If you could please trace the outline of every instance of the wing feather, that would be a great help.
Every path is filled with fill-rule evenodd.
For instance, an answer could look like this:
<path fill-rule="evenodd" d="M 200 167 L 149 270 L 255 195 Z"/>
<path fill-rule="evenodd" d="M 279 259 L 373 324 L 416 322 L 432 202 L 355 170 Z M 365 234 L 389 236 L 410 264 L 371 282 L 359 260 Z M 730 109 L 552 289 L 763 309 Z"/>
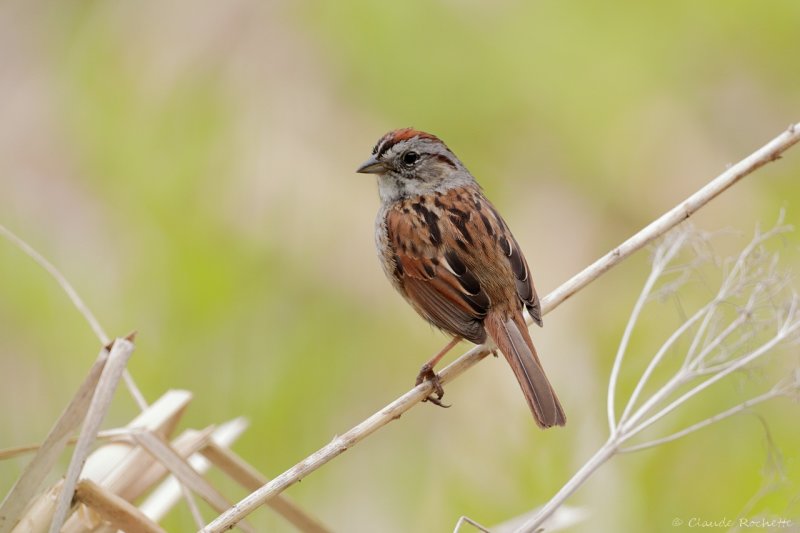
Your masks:
<path fill-rule="evenodd" d="M 498 234 L 498 244 L 509 261 L 515 280 L 516 291 L 521 301 L 527 308 L 532 318 L 538 325 L 542 326 L 542 319 L 540 302 L 533 283 L 526 260 L 517 242 L 514 238 L 505 222 L 490 203 L 488 207 L 492 217 L 498 226 L 495 230 Z"/>
<path fill-rule="evenodd" d="M 474 274 L 468 270 L 456 254 L 442 243 L 447 238 L 437 238 L 449 229 L 447 225 L 439 225 L 438 218 L 432 211 L 418 207 L 407 212 L 392 210 L 387 215 L 387 237 L 393 247 L 395 262 L 400 267 L 395 269 L 396 283 L 402 287 L 405 296 L 416 310 L 430 322 L 441 329 L 476 343 L 484 343 L 486 336 L 482 323 L 491 302 Z M 420 231 L 422 225 L 435 224 L 437 229 L 426 233 L 438 236 L 424 246 L 410 246 L 410 242 L 421 242 L 418 235 L 413 239 L 409 232 Z"/>

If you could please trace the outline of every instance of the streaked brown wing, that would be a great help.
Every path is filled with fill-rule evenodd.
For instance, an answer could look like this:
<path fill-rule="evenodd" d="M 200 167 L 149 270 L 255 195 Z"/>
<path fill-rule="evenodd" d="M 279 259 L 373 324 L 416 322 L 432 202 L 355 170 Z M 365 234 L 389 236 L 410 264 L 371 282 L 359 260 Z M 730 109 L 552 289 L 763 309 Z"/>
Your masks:
<path fill-rule="evenodd" d="M 511 233 L 506 223 L 493 207 L 487 200 L 488 207 L 499 229 L 498 234 L 498 244 L 501 250 L 508 260 L 512 270 L 515 280 L 516 291 L 522 303 L 526 306 L 534 321 L 541 327 L 542 321 L 540 301 L 535 289 L 526 260 L 518 244 Z"/>
<path fill-rule="evenodd" d="M 437 224 L 437 216 L 427 209 L 403 214 L 398 209 L 388 212 L 386 223 L 389 242 L 394 252 L 395 268 L 395 278 L 406 298 L 421 315 L 434 325 L 452 334 L 457 335 L 478 344 L 484 343 L 486 336 L 482 323 L 491 302 L 475 277 L 453 251 L 446 250 L 441 232 L 444 228 L 437 227 L 432 233 L 429 227 L 424 234 L 431 234 L 431 239 L 423 244 L 409 244 L 420 243 L 419 233 L 415 236 L 410 232 L 420 232 L 429 224 Z"/>

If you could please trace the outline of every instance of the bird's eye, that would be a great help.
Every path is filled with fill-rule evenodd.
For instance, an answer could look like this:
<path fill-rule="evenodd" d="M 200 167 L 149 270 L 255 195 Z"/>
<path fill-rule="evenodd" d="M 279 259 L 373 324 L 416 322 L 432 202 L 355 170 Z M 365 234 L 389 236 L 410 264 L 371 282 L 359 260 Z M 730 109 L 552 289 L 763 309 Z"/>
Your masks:
<path fill-rule="evenodd" d="M 406 151 L 401 157 L 402 162 L 405 166 L 410 167 L 417 163 L 420 157 L 418 153 L 413 151 Z"/>

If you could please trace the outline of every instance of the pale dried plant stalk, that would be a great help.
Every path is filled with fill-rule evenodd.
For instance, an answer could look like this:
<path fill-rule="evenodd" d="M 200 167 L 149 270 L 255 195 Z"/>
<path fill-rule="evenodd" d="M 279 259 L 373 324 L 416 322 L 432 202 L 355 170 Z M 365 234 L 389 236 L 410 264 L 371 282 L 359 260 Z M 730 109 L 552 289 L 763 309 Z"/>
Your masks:
<path fill-rule="evenodd" d="M 86 415 L 82 429 L 74 449 L 50 529 L 50 533 L 59 533 L 71 505 L 73 494 L 82 470 L 94 444 L 98 432 L 112 401 L 114 393 L 129 359 L 133 352 L 134 347 L 133 343 L 125 339 L 116 339 L 112 346 L 102 373 L 99 379 Z"/>
<path fill-rule="evenodd" d="M 706 236 L 693 231 L 691 227 L 683 227 L 666 236 L 654 252 L 651 271 L 635 304 L 621 339 L 610 376 L 607 403 L 609 438 L 587 462 L 536 515 L 516 531 L 535 532 L 599 468 L 615 454 L 639 451 L 673 441 L 771 399 L 783 396 L 797 396 L 800 391 L 800 368 L 797 360 L 787 363 L 778 361 L 781 347 L 797 342 L 800 337 L 800 300 L 789 284 L 789 277 L 779 269 L 779 253 L 768 251 L 768 242 L 792 229 L 782 224 L 782 213 L 776 226 L 765 232 L 756 231 L 755 236 L 739 255 L 723 264 L 723 274 L 717 291 L 675 330 L 653 354 L 620 413 L 616 400 L 619 395 L 619 377 L 630 350 L 630 342 L 647 303 L 655 297 L 680 291 L 681 285 L 690 281 L 698 266 L 696 261 L 681 262 L 681 253 L 693 245 L 705 242 Z M 785 375 L 759 395 L 738 399 L 734 405 L 678 430 L 670 430 L 666 435 L 641 442 L 633 442 L 637 436 L 732 374 L 759 366 L 764 367 L 769 361 L 785 371 Z M 655 376 L 670 363 L 676 368 L 670 376 L 654 386 Z M 649 388 L 656 388 L 648 397 L 643 392 Z M 680 346 L 685 346 L 685 352 L 679 353 Z"/>
<path fill-rule="evenodd" d="M 193 441 L 190 447 L 176 439 L 172 442 L 172 446 L 178 450 L 181 456 L 187 458 L 192 468 L 199 474 L 205 473 L 211 465 L 199 455 L 207 446 L 218 445 L 226 449 L 244 432 L 248 424 L 243 418 L 238 418 L 214 428 L 208 439 L 197 440 L 198 432 L 192 431 L 183 433 L 182 437 L 190 437 Z M 186 487 L 177 481 L 175 477 L 171 475 L 155 488 L 139 506 L 145 515 L 158 523 L 172 508 L 182 496 L 185 498 Z M 196 504 L 190 511 L 196 521 L 200 514 Z"/>
<path fill-rule="evenodd" d="M 191 393 L 171 389 L 125 427 L 106 431 L 107 436 L 113 440 L 97 449 L 88 457 L 76 485 L 69 517 L 59 531 L 63 533 L 93 531 L 147 531 L 157 529 L 156 525 L 182 497 L 187 503 L 195 521 L 201 527 L 204 521 L 195 502 L 195 494 L 210 502 L 219 512 L 230 504 L 200 475 L 214 465 L 246 488 L 255 488 L 267 480 L 228 448 L 245 430 L 247 423 L 241 418 L 199 431 L 188 428 L 169 442 L 165 440 L 176 428 L 191 399 Z M 63 478 L 49 490 L 29 502 L 25 499 L 17 500 L 29 504 L 15 526 L 12 518 L 0 525 L 0 531 L 18 533 L 49 530 L 58 506 L 66 491 Z M 268 503 L 272 508 L 300 531 L 311 533 L 323 533 L 329 530 L 284 495 Z M 131 503 L 148 493 L 147 498 L 136 510 Z M 243 521 L 240 526 L 245 532 L 255 530 Z M 163 479 L 163 483 L 153 490 L 153 485 Z M 127 527 L 113 527 L 127 522 Z"/>
<path fill-rule="evenodd" d="M 43 443 L 37 443 L 28 445 L 9 447 L 11 448 L 0 449 L 0 461 L 16 458 L 28 454 L 36 452 L 42 447 Z M 130 430 L 123 428 L 111 428 L 113 429 L 101 430 L 96 436 L 97 442 L 113 442 L 130 440 Z M 72 437 L 67 440 L 67 445 L 74 445 L 77 441 L 77 437 Z"/>
<path fill-rule="evenodd" d="M 90 508 L 116 529 L 123 531 L 134 531 L 144 533 L 165 533 L 165 531 L 155 523 L 151 521 L 136 507 L 124 499 L 98 485 L 90 480 L 83 480 L 78 483 L 75 492 L 75 501 L 86 505 Z"/>
<path fill-rule="evenodd" d="M 109 353 L 103 349 L 90 369 L 86 378 L 61 415 L 52 427 L 45 440 L 32 460 L 27 464 L 22 473 L 0 504 L 0 533 L 5 533 L 14 527 L 26 506 L 31 502 L 47 476 L 54 466 L 73 432 L 83 421 L 89 408 L 95 389 L 104 369 Z"/>

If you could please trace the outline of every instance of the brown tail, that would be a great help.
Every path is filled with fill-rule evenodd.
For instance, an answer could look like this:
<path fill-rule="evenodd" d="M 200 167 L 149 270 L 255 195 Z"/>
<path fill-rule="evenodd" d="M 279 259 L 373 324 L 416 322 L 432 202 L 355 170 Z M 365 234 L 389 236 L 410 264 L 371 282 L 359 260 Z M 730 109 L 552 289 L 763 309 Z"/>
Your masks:
<path fill-rule="evenodd" d="M 519 319 L 521 326 L 512 318 L 504 319 L 500 314 L 490 313 L 484 321 L 484 326 L 510 365 L 519 383 L 538 425 L 543 428 L 566 425 L 566 417 L 558 399 L 545 374 L 527 329 L 520 314 Z"/>

